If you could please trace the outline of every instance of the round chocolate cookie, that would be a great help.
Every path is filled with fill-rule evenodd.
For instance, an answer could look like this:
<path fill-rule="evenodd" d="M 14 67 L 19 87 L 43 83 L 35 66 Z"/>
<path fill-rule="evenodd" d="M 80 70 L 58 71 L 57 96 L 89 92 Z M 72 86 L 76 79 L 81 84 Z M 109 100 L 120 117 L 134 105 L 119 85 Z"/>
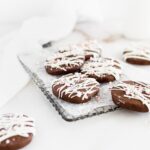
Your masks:
<path fill-rule="evenodd" d="M 112 96 L 112 98 L 115 104 L 123 108 L 125 108 L 131 110 L 142 112 L 148 112 L 150 109 L 150 84 L 142 83 L 144 82 L 127 81 L 122 81 L 124 82 L 120 82 L 114 86 L 111 90 Z"/>
<path fill-rule="evenodd" d="M 100 45 L 97 41 L 93 40 L 88 40 L 90 41 L 86 41 L 83 43 L 79 44 L 79 45 L 81 48 L 81 50 L 82 48 L 85 53 L 85 60 L 88 60 L 92 57 L 101 57 L 101 55 L 102 49 Z"/>
<path fill-rule="evenodd" d="M 85 75 L 83 75 L 79 73 L 74 73 L 76 74 L 69 74 L 62 77 L 53 82 L 52 89 L 53 93 L 56 97 L 60 98 L 65 101 L 78 104 L 79 103 L 84 103 L 91 100 L 92 98 L 93 97 L 97 95 L 99 91 L 99 84 L 95 79 L 91 78 L 89 78 Z"/>
<path fill-rule="evenodd" d="M 35 132 L 34 124 L 32 119 L 25 115 L 9 114 L 5 114 L 0 116 L 0 150 L 17 150 L 24 147 L 25 146 L 29 144 L 32 140 L 33 136 Z"/>
<path fill-rule="evenodd" d="M 103 83 L 112 81 L 120 79 L 121 71 L 120 63 L 117 61 L 110 58 L 91 58 L 90 60 L 85 62 L 85 63 L 81 69 L 81 73 L 86 74 L 88 77 L 95 78 L 98 82 Z"/>
<path fill-rule="evenodd" d="M 49 59 L 47 59 L 45 64 L 45 68 L 47 72 L 48 73 L 54 75 L 60 75 L 70 73 L 72 73 L 80 70 L 81 67 L 84 63 L 85 58 L 84 54 L 75 48 L 73 50 L 67 49 L 69 50 L 62 50 L 58 51 L 58 52 L 53 58 Z"/>
<path fill-rule="evenodd" d="M 123 53 L 123 57 L 125 61 L 131 64 L 144 65 L 150 65 L 150 47 L 139 45 L 129 48 L 126 48 Z"/>

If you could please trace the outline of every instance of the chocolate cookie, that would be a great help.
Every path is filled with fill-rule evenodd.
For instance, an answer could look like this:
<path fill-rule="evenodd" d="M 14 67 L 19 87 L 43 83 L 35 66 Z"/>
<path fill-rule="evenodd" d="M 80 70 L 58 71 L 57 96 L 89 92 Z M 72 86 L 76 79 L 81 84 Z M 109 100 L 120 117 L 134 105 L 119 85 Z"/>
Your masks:
<path fill-rule="evenodd" d="M 98 82 L 103 83 L 112 81 L 117 80 L 121 79 L 120 78 L 121 72 L 121 68 L 119 62 L 110 58 L 91 58 L 89 61 L 85 62 L 85 63 L 81 69 L 81 73 L 86 74 L 88 77 L 95 78 Z"/>
<path fill-rule="evenodd" d="M 82 48 L 85 53 L 85 60 L 88 60 L 92 57 L 101 57 L 101 55 L 102 49 L 100 45 L 97 41 L 93 40 L 88 40 L 90 41 L 86 41 L 83 43 L 79 44 L 79 45 L 81 48 L 81 50 Z"/>
<path fill-rule="evenodd" d="M 16 150 L 22 148 L 27 145 L 32 141 L 33 136 L 35 132 L 34 124 L 32 119 L 25 115 L 9 114 L 5 114 L 0 116 L 0 150 Z"/>
<path fill-rule="evenodd" d="M 138 44 L 135 48 L 135 46 L 130 48 L 126 48 L 124 52 L 123 51 L 123 56 L 125 61 L 131 64 L 144 65 L 150 65 L 150 47 L 143 46 L 139 45 Z"/>
<path fill-rule="evenodd" d="M 58 51 L 58 52 L 53 58 L 49 59 L 47 59 L 45 64 L 45 68 L 47 72 L 48 73 L 54 75 L 60 75 L 70 73 L 72 73 L 80 70 L 81 67 L 84 63 L 85 57 L 83 53 L 78 50 L 74 48 L 75 49 L 69 50 L 71 49 L 63 50 Z"/>
<path fill-rule="evenodd" d="M 123 81 L 125 82 L 120 82 L 111 89 L 112 97 L 113 100 L 115 104 L 123 108 L 124 108 L 136 111 L 143 112 L 148 112 L 150 109 L 150 84 L 147 84 L 142 82 L 128 81 Z"/>
<path fill-rule="evenodd" d="M 99 91 L 99 84 L 95 79 L 91 78 L 89 78 L 85 75 L 83 75 L 79 73 L 74 73 L 76 74 L 69 74 L 62 77 L 53 82 L 52 89 L 53 93 L 55 96 L 60 98 L 65 101 L 72 103 L 76 103 L 76 104 L 80 103 L 84 103 L 90 100 L 91 100 L 91 98 L 97 95 Z"/>

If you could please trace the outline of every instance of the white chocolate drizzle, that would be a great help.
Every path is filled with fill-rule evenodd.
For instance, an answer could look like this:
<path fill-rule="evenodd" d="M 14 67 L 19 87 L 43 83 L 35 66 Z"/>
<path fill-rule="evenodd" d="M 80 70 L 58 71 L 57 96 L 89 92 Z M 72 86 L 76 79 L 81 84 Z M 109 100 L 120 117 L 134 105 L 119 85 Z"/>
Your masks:
<path fill-rule="evenodd" d="M 32 119 L 25 115 L 9 114 L 5 114 L 0 116 L 0 142 L 1 142 L 10 138 L 14 136 L 18 136 L 17 135 L 24 137 L 28 137 L 30 133 L 34 135 L 35 133 L 35 129 L 33 119 Z"/>
<path fill-rule="evenodd" d="M 66 71 L 68 67 L 69 68 L 70 68 L 78 66 L 82 66 L 84 62 L 84 58 L 85 60 L 83 53 L 81 52 L 76 48 L 72 49 L 73 50 L 69 49 L 61 49 L 52 57 L 54 58 L 48 59 L 47 59 L 45 63 L 45 67 L 50 67 L 50 69 L 58 69 Z"/>
<path fill-rule="evenodd" d="M 87 75 L 96 75 L 97 77 L 101 77 L 107 75 L 113 75 L 117 81 L 118 80 L 120 79 L 121 72 L 122 74 L 120 63 L 115 60 L 108 58 L 90 58 L 90 60 L 86 62 L 85 63 L 82 67 L 81 70 L 81 72 L 86 74 Z"/>
<path fill-rule="evenodd" d="M 99 43 L 95 40 L 88 40 L 90 41 L 86 41 L 78 45 L 82 48 L 81 49 L 85 52 L 85 55 L 90 55 L 94 57 L 100 57 L 101 55 L 102 49 Z"/>
<path fill-rule="evenodd" d="M 149 111 L 150 109 L 150 84 L 148 84 L 141 82 L 134 82 L 134 84 L 127 83 L 123 82 L 119 82 L 118 84 L 114 86 L 111 90 L 120 90 L 125 92 L 124 98 L 125 97 L 126 97 L 130 99 L 135 99 L 139 100 L 148 107 Z"/>
<path fill-rule="evenodd" d="M 88 99 L 88 95 L 89 95 L 96 91 L 97 88 L 99 88 L 99 84 L 95 79 L 86 77 L 86 76 L 79 73 L 74 73 L 76 74 L 69 74 L 62 77 L 56 80 L 52 86 L 53 88 L 58 85 L 61 85 L 59 89 L 58 87 L 59 97 L 60 98 L 62 98 L 63 95 L 65 95 L 69 94 L 69 97 L 72 98 L 77 97 L 75 96 L 83 98 L 81 99 L 83 100 Z"/>
<path fill-rule="evenodd" d="M 133 58 L 145 60 L 150 61 L 150 47 L 139 45 L 129 48 L 126 48 L 123 55 L 125 61 L 126 60 L 130 58 Z"/>

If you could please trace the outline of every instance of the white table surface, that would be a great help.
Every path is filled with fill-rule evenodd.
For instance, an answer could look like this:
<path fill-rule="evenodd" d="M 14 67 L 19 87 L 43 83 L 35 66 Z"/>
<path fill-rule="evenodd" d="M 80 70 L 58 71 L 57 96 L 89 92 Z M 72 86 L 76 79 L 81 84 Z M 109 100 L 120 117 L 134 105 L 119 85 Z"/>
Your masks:
<path fill-rule="evenodd" d="M 25 88 L 3 107 L 0 111 L 0 113 L 15 112 L 24 113 L 29 115 L 35 118 L 36 122 L 37 133 L 32 142 L 29 146 L 25 147 L 24 150 L 46 150 L 50 149 L 57 150 L 84 150 L 128 150 L 139 150 L 143 149 L 145 150 L 149 150 L 150 144 L 149 146 L 150 126 L 150 117 L 149 113 L 140 113 L 123 110 L 117 110 L 117 111 L 105 114 L 82 120 L 75 122 L 67 122 L 62 119 L 55 110 L 38 88 L 31 82 L 25 87 Z"/>
<path fill-rule="evenodd" d="M 27 114 L 35 118 L 37 131 L 36 135 L 33 140 L 31 144 L 24 148 L 24 150 L 85 150 L 149 150 L 150 148 L 149 140 L 150 134 L 150 113 L 139 113 L 120 109 L 114 112 L 112 112 L 74 122 L 68 122 L 64 121 L 61 117 L 55 110 L 42 93 L 35 85 L 32 81 L 23 89 L 12 99 L 3 107 L 0 110 L 0 114 L 4 113 L 13 112 L 22 113 Z M 139 71 L 133 75 L 133 71 L 130 73 L 132 78 L 143 78 L 143 80 L 149 80 L 149 77 L 148 70 L 145 77 L 145 72 Z M 104 56 L 108 56 L 112 55 L 109 51 L 103 52 Z M 113 54 L 113 56 L 117 56 L 120 57 L 120 52 L 119 54 L 116 49 Z M 125 69 L 134 69 L 127 66 Z"/>

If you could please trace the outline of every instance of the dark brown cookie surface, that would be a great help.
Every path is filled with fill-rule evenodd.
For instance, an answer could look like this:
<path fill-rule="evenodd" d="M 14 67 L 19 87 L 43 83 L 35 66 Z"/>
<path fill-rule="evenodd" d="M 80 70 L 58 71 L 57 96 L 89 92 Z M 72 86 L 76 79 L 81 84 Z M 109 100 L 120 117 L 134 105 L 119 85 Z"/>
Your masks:
<path fill-rule="evenodd" d="M 124 53 L 123 51 L 123 56 L 125 61 L 131 64 L 142 65 L 150 65 L 150 47 L 143 46 L 139 45 L 137 45 L 137 46 L 125 49 Z"/>
<path fill-rule="evenodd" d="M 131 110 L 142 112 L 148 112 L 150 108 L 150 85 L 142 82 L 128 81 L 123 81 L 125 82 L 121 82 L 114 86 L 111 91 L 112 95 L 112 98 L 115 104 L 123 108 L 125 108 Z"/>
<path fill-rule="evenodd" d="M 88 40 L 90 41 L 86 41 L 80 44 L 79 43 L 79 47 L 81 47 L 81 48 L 85 53 L 85 60 L 88 60 L 92 57 L 101 57 L 102 49 L 100 45 L 97 41 L 93 40 Z"/>
<path fill-rule="evenodd" d="M 80 70 L 81 67 L 84 63 L 85 58 L 82 52 L 81 54 L 78 50 L 74 49 L 72 50 L 62 50 L 57 53 L 53 58 L 49 59 L 47 59 L 45 64 L 45 68 L 47 72 L 48 73 L 54 75 L 60 75 L 70 73 L 72 73 Z"/>
<path fill-rule="evenodd" d="M 35 132 L 34 124 L 32 119 L 25 115 L 10 114 L 0 115 L 0 150 L 16 150 L 22 148 L 27 145 L 32 141 L 33 136 Z"/>
<path fill-rule="evenodd" d="M 85 74 L 90 77 L 93 78 L 94 78 L 99 82 L 101 83 L 108 82 L 116 80 L 119 80 L 121 75 L 121 68 L 119 62 L 110 58 L 91 58 L 90 60 L 86 61 L 84 65 L 83 65 L 81 69 L 81 73 Z"/>
<path fill-rule="evenodd" d="M 60 98 L 64 100 L 65 101 L 78 104 L 79 103 L 84 103 L 90 100 L 91 100 L 91 98 L 97 95 L 99 91 L 99 84 L 95 79 L 86 77 L 86 76 L 79 73 L 74 73 L 76 74 L 69 74 L 58 79 L 53 83 L 52 88 L 53 93 L 55 96 Z"/>

